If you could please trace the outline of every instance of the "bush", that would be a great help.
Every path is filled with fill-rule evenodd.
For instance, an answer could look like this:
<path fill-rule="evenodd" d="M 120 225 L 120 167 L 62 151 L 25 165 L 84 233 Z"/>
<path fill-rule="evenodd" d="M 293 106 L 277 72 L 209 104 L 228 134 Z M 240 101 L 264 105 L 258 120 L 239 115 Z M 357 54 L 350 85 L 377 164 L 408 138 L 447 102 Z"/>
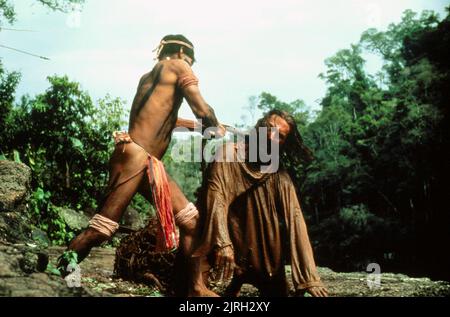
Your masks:
<path fill-rule="evenodd" d="M 374 262 L 385 265 L 388 265 L 387 261 L 391 259 L 393 253 L 389 250 L 394 250 L 399 238 L 398 224 L 393 221 L 381 218 L 369 212 L 365 205 L 355 205 L 340 209 L 339 213 L 321 221 L 320 225 L 310 226 L 311 239 L 314 245 L 315 254 L 320 265 L 331 266 L 336 269 L 346 271 L 365 270 L 368 263 Z"/>
<path fill-rule="evenodd" d="M 82 91 L 79 84 L 71 81 L 66 77 L 53 76 L 48 78 L 50 85 L 46 92 L 32 99 L 27 96 L 22 98 L 19 104 L 9 108 L 8 113 L 2 115 L 6 133 L 0 134 L 0 153 L 9 158 L 19 159 L 32 168 L 33 180 L 32 185 L 35 190 L 31 204 L 31 212 L 37 217 L 36 224 L 46 231 L 54 242 L 61 243 L 69 240 L 73 234 L 67 231 L 54 207 L 62 206 L 77 210 L 95 210 L 107 181 L 109 156 L 113 149 L 112 132 L 121 128 L 125 125 L 123 101 L 107 96 L 96 104 L 95 106 L 87 92 Z"/>

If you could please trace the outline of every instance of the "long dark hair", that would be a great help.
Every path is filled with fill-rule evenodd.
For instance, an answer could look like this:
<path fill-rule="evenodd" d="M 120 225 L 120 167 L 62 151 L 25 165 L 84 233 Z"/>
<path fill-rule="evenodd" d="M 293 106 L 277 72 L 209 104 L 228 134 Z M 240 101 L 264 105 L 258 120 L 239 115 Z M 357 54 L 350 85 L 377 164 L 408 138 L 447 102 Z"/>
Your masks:
<path fill-rule="evenodd" d="M 280 149 L 280 163 L 289 173 L 294 182 L 299 189 L 303 183 L 304 179 L 300 179 L 301 175 L 300 169 L 304 169 L 313 161 L 314 157 L 313 153 L 305 144 L 296 124 L 294 117 L 287 112 L 278 109 L 274 109 L 264 114 L 264 115 L 256 124 L 255 128 L 264 127 L 271 128 L 270 119 L 274 116 L 278 116 L 285 120 L 289 124 L 290 132 L 284 144 Z"/>

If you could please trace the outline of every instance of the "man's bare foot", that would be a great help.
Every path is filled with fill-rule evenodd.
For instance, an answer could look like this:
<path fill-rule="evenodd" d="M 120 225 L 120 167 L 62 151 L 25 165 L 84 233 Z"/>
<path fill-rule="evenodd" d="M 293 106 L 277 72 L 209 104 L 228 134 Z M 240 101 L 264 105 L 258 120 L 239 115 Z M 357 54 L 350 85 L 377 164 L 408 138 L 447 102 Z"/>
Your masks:
<path fill-rule="evenodd" d="M 58 258 L 57 266 L 57 270 L 59 271 L 62 278 L 64 278 L 73 272 L 78 263 L 78 255 L 75 251 L 71 250 L 65 250 Z"/>
<path fill-rule="evenodd" d="M 219 295 L 212 291 L 207 288 L 208 287 L 202 286 L 198 286 L 191 289 L 189 290 L 188 297 L 220 297 Z"/>

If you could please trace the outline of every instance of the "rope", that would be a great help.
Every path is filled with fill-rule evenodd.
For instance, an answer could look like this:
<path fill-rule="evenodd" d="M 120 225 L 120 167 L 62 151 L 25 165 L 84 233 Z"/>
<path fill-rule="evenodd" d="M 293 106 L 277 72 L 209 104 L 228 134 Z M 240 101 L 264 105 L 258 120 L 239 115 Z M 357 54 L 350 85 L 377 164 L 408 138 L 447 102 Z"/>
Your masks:
<path fill-rule="evenodd" d="M 28 55 L 42 59 L 46 60 L 50 60 L 49 58 L 42 56 L 27 52 L 28 51 L 22 51 L 24 50 L 17 49 L 0 44 L 0 47 L 11 50 L 24 54 Z"/>
<path fill-rule="evenodd" d="M 22 29 L 6 28 L 0 27 L 0 31 L 4 30 L 7 31 L 25 32 L 37 32 L 33 30 Z"/>

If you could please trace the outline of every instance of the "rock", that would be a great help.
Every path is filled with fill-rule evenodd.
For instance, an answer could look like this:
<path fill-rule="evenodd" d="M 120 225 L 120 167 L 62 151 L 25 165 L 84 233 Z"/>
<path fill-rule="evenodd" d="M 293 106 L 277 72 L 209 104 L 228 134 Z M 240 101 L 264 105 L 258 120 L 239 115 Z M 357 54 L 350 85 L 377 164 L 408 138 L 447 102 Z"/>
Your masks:
<path fill-rule="evenodd" d="M 47 247 L 50 246 L 51 242 L 46 233 L 42 230 L 38 228 L 34 228 L 31 233 L 31 236 L 34 242 L 43 247 Z"/>
<path fill-rule="evenodd" d="M 403 274 L 385 273 L 380 273 L 380 284 L 370 287 L 368 281 L 372 279 L 371 273 L 363 272 L 350 272 L 346 273 L 340 272 L 335 272 L 328 268 L 319 267 L 318 270 L 322 280 L 328 289 L 330 296 L 351 297 L 359 296 L 370 297 L 422 297 L 437 296 L 446 297 L 450 296 L 450 283 L 443 281 L 432 281 L 428 278 L 412 278 Z"/>
<path fill-rule="evenodd" d="M 87 216 L 80 212 L 67 208 L 61 207 L 57 207 L 57 211 L 60 216 L 69 228 L 74 231 L 79 231 L 89 226 L 89 219 Z"/>
<path fill-rule="evenodd" d="M 45 271 L 48 263 L 48 254 L 36 245 L 28 244 L 14 244 L 0 241 L 0 278 L 18 276 Z"/>
<path fill-rule="evenodd" d="M 31 176 L 31 169 L 24 164 L 6 160 L 2 160 L 0 163 L 0 212 L 21 212 L 25 210 L 30 188 Z"/>
<path fill-rule="evenodd" d="M 21 270 L 18 255 L 17 257 L 18 250 L 12 247 L 8 247 L 4 244 L 0 244 L 0 280 L 13 277 L 20 276 Z"/>
<path fill-rule="evenodd" d="M 11 212 L 6 212 L 0 213 L 0 240 L 16 243 L 22 241 L 29 240 L 30 236 L 30 228 L 29 221 L 25 213 Z"/>
<path fill-rule="evenodd" d="M 48 254 L 47 254 L 43 252 L 27 252 L 23 253 L 22 257 L 19 261 L 20 266 L 23 272 L 29 274 L 37 272 L 44 272 L 46 269 L 49 262 Z"/>
<path fill-rule="evenodd" d="M 62 278 L 42 273 L 35 273 L 28 276 L 15 277 L 6 279 L 0 279 L 0 296 L 15 297 L 69 297 L 92 296 L 89 291 L 83 288 L 70 288 L 69 289 Z"/>
<path fill-rule="evenodd" d="M 28 213 L 25 212 L 30 194 L 31 170 L 25 165 L 9 161 L 0 161 L 0 296 L 26 297 L 33 296 L 43 297 L 48 296 L 93 296 L 83 288 L 69 288 L 66 283 L 61 277 L 41 273 L 46 271 L 49 261 L 48 253 L 41 248 L 47 248 L 50 242 L 45 232 L 39 229 L 32 229 Z M 72 228 L 80 229 L 87 225 L 88 221 L 87 217 L 74 211 L 61 208 L 61 214 L 68 225 Z"/>
<path fill-rule="evenodd" d="M 17 242 L 29 239 L 30 228 L 29 227 L 29 221 L 25 212 L 30 192 L 31 172 L 30 168 L 23 164 L 5 160 L 0 161 L 0 239 L 10 242 Z"/>
<path fill-rule="evenodd" d="M 25 244 L 14 244 L 0 241 L 0 297 L 6 296 L 13 297 L 45 297 L 76 296 L 93 296 L 90 292 L 84 288 L 69 288 L 66 283 L 61 277 L 47 274 L 42 272 L 46 270 L 49 260 L 48 253 L 36 246 L 32 246 Z"/>
<path fill-rule="evenodd" d="M 144 221 L 142 217 L 136 209 L 129 207 L 128 207 L 125 212 L 123 216 L 123 220 L 124 226 L 125 226 L 134 230 L 138 230 L 142 229 L 145 225 Z"/>

